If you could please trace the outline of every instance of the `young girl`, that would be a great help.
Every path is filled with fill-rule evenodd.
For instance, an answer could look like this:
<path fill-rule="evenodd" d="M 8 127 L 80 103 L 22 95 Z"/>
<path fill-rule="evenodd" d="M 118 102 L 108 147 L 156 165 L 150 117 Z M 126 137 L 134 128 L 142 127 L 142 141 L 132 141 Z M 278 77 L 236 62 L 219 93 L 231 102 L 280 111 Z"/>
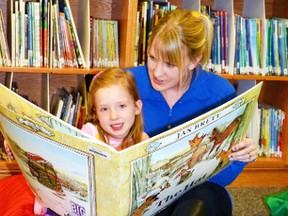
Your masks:
<path fill-rule="evenodd" d="M 89 87 L 88 100 L 88 116 L 86 120 L 87 123 L 83 125 L 81 130 L 97 138 L 118 150 L 121 150 L 140 142 L 150 137 L 143 131 L 142 108 L 142 102 L 140 99 L 136 84 L 133 75 L 129 72 L 125 72 L 118 68 L 111 68 L 99 73 L 95 75 Z M 43 206 L 38 200 L 35 200 L 34 207 L 34 213 L 41 215 L 53 214 L 52 211 Z"/>
<path fill-rule="evenodd" d="M 82 130 L 97 138 L 118 150 L 124 149 L 149 138 L 147 134 L 143 132 L 142 105 L 133 75 L 129 72 L 125 72 L 118 68 L 112 68 L 102 72 L 101 72 L 94 77 L 90 85 L 88 96 L 88 112 L 89 114 L 87 119 L 88 123 L 84 124 Z"/>

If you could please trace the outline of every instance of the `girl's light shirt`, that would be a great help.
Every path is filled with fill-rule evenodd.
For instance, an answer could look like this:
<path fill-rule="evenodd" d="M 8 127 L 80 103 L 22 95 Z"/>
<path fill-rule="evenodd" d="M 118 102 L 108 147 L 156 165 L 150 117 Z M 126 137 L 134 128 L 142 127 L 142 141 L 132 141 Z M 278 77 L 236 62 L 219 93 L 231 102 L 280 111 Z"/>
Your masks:
<path fill-rule="evenodd" d="M 92 123 L 88 122 L 89 123 L 84 124 L 81 130 L 86 133 L 100 140 L 100 137 L 97 129 Z M 105 135 L 105 141 L 107 144 L 108 142 L 110 146 L 116 149 L 118 147 L 122 144 L 123 139 L 119 139 L 109 136 Z"/>

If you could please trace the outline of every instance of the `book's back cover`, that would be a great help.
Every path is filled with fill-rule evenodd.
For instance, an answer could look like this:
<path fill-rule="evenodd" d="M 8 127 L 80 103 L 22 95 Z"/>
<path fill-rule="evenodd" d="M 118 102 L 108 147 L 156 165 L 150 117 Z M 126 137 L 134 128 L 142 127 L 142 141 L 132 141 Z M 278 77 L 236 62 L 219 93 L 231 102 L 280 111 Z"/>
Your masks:
<path fill-rule="evenodd" d="M 194 119 L 124 150 L 118 152 L 109 146 L 84 133 L 29 102 L 25 100 L 2 85 L 0 85 L 0 94 L 4 96 L 0 100 L 0 110 L 1 130 L 4 136 L 8 141 L 23 173 L 35 194 L 45 205 L 59 214 L 82 215 L 127 215 L 132 214 L 153 215 L 176 200 L 191 188 L 207 180 L 229 164 L 228 156 L 231 151 L 231 147 L 245 136 L 256 103 L 261 89 L 261 83 L 224 104 Z"/>

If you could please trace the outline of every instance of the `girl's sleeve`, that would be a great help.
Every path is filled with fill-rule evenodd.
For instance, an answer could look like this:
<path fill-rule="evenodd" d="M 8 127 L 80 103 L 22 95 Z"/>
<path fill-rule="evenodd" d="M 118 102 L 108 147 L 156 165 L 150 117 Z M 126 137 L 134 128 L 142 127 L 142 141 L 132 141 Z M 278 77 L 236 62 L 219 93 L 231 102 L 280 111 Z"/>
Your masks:
<path fill-rule="evenodd" d="M 238 176 L 243 170 L 244 168 L 248 163 L 236 161 L 233 162 L 233 163 L 222 170 L 217 174 L 208 180 L 210 181 L 218 184 L 224 187 L 225 187 L 231 184 Z"/>
<path fill-rule="evenodd" d="M 98 133 L 97 134 L 97 130 L 96 128 L 93 124 L 88 122 L 89 123 L 84 124 L 81 129 L 81 131 L 82 131 L 90 135 L 95 137 Z"/>

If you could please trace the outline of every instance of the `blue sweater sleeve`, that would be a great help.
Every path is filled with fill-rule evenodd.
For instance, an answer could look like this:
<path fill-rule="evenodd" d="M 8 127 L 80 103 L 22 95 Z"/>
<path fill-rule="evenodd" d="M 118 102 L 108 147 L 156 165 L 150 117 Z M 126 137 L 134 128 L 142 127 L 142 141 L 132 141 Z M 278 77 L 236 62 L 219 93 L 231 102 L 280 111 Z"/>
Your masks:
<path fill-rule="evenodd" d="M 225 187 L 231 184 L 243 170 L 244 168 L 248 163 L 236 161 L 235 161 L 222 170 L 214 176 L 208 180 L 211 182 L 213 182 Z"/>

